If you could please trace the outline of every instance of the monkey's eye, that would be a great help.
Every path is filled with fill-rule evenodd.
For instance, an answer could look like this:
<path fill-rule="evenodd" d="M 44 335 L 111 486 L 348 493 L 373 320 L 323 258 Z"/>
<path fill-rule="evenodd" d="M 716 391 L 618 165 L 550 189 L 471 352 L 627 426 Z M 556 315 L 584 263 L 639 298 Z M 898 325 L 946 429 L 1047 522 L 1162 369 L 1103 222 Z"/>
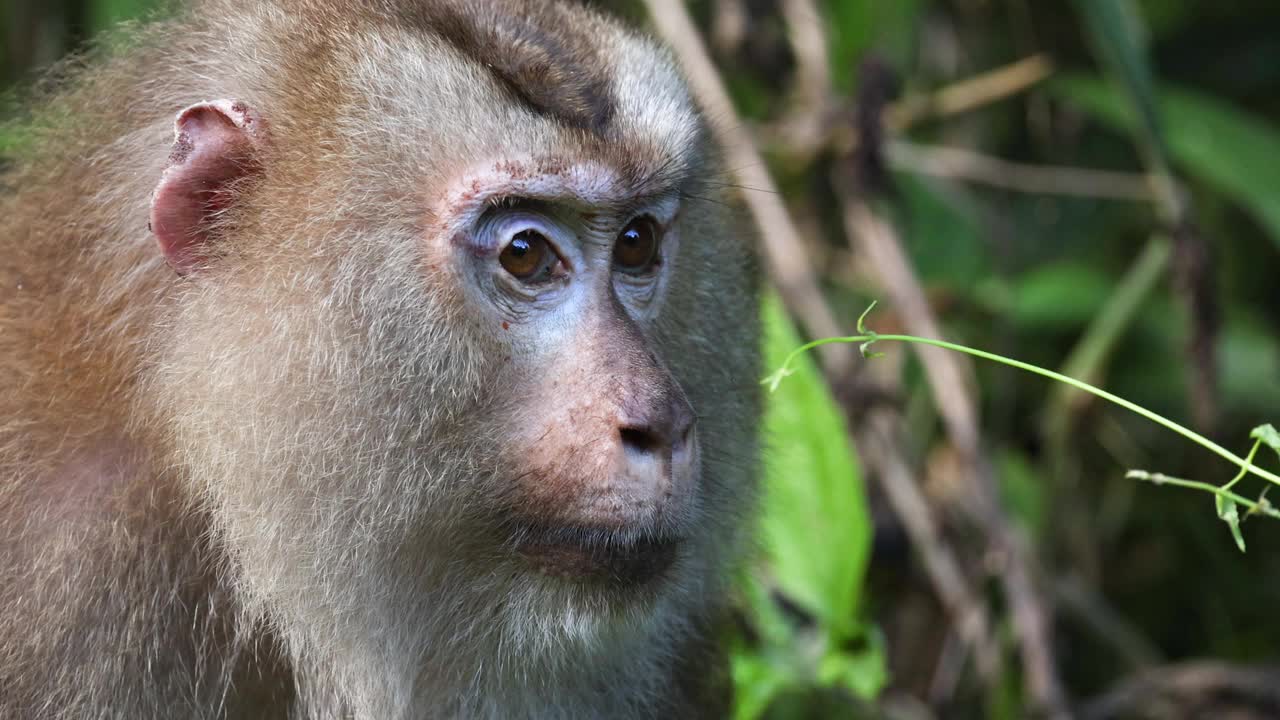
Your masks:
<path fill-rule="evenodd" d="M 506 271 L 520 280 L 536 282 L 547 278 L 558 261 L 558 257 L 545 236 L 535 230 L 527 229 L 515 234 L 499 255 L 499 262 Z"/>
<path fill-rule="evenodd" d="M 656 264 L 659 245 L 659 230 L 655 221 L 646 215 L 632 220 L 619 235 L 615 243 L 613 254 L 613 263 L 617 269 L 633 274 L 640 274 L 648 271 Z"/>

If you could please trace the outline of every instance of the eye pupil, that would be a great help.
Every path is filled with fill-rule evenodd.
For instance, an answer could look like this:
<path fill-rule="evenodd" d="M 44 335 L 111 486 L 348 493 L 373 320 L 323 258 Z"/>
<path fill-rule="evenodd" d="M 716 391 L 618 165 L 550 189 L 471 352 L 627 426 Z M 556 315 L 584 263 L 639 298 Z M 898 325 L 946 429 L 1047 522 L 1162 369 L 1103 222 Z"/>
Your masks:
<path fill-rule="evenodd" d="M 554 256 L 545 237 L 533 230 L 525 230 L 516 234 L 499 255 L 499 262 L 507 272 L 520 279 L 530 279 L 547 269 L 548 261 Z"/>
<path fill-rule="evenodd" d="M 632 273 L 641 273 L 651 269 L 658 259 L 658 229 L 651 218 L 643 217 L 634 220 L 620 233 L 614 251 L 614 263 L 621 270 Z"/>

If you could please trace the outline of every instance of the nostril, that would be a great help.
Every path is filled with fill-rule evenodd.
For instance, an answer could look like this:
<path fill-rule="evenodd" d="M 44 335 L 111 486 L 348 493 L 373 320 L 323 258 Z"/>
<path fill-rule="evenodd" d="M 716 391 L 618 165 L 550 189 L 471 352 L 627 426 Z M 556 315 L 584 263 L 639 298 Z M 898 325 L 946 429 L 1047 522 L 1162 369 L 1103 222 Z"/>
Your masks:
<path fill-rule="evenodd" d="M 621 440 L 624 446 L 642 453 L 655 453 L 661 450 L 665 444 L 658 435 L 644 428 L 628 427 L 621 427 L 620 432 Z"/>

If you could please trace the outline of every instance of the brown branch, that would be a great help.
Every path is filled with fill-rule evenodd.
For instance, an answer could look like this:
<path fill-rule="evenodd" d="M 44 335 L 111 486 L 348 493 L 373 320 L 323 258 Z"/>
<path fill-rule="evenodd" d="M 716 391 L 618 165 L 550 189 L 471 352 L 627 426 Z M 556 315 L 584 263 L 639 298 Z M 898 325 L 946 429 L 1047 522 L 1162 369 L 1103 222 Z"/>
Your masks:
<path fill-rule="evenodd" d="M 778 124 L 786 145 L 790 147 L 816 147 L 822 144 L 829 119 L 831 106 L 831 75 L 822 17 L 812 0 L 781 0 L 781 10 L 787 25 L 789 41 L 795 55 L 796 69 L 791 97 L 786 115 Z"/>
<path fill-rule="evenodd" d="M 911 173 L 962 180 L 1022 193 L 1105 198 L 1151 202 L 1154 196 L 1148 178 L 1139 174 L 1082 168 L 1045 166 L 1017 163 L 965 149 L 922 145 L 899 141 L 890 141 L 887 148 L 889 162 L 894 168 Z"/>
<path fill-rule="evenodd" d="M 661 36 L 671 45 L 685 72 L 694 96 L 708 117 L 715 119 L 712 130 L 739 185 L 759 191 L 742 193 L 760 233 L 763 252 L 773 281 L 786 303 L 811 337 L 822 337 L 842 334 L 840 325 L 823 297 L 804 246 L 761 155 L 737 114 L 721 78 L 706 50 L 705 46 L 681 0 L 645 0 L 645 4 Z M 853 352 L 847 344 L 825 345 L 821 357 L 827 370 L 837 376 L 842 376 L 852 366 Z"/>
<path fill-rule="evenodd" d="M 887 105 L 883 111 L 882 124 L 899 135 L 922 121 L 972 111 L 1025 91 L 1047 78 L 1053 71 L 1051 62 L 1044 55 L 1034 55 L 1004 66 L 988 71 L 943 87 L 930 94 L 913 96 Z M 798 129 L 792 122 L 797 113 L 789 112 L 786 118 L 764 131 L 764 136 L 784 147 L 792 154 L 804 159 L 810 158 L 823 148 L 829 148 L 839 153 L 852 153 L 859 142 L 857 130 L 842 122 L 835 122 L 834 101 L 828 99 L 820 108 L 820 113 L 805 122 L 816 126 Z M 808 29 L 814 25 L 813 16 L 797 11 L 796 24 L 788 17 L 792 43 L 810 43 L 818 36 Z M 798 62 L 810 62 L 816 53 L 797 47 L 796 52 Z M 822 57 L 826 58 L 824 41 Z M 818 77 L 816 72 L 805 77 Z"/>
<path fill-rule="evenodd" d="M 990 622 L 985 606 L 970 584 L 957 557 L 943 536 L 933 512 L 917 484 L 911 467 L 901 455 L 897 432 L 900 419 L 896 411 L 880 409 L 871 411 L 861 418 L 853 418 L 854 444 L 859 450 L 859 458 L 868 468 L 870 477 L 878 481 L 894 514 L 901 522 L 921 560 L 926 576 L 968 650 L 974 654 L 979 674 L 985 680 L 993 680 L 999 660 L 996 643 L 991 635 Z"/>
<path fill-rule="evenodd" d="M 1122 718 L 1273 718 L 1280 709 L 1280 668 L 1236 666 L 1210 661 L 1199 661 L 1153 669 L 1128 680 L 1084 707 L 1082 715 L 1089 720 L 1118 720 Z"/>
<path fill-rule="evenodd" d="M 886 128 L 899 135 L 925 119 L 939 118 L 964 113 L 1000 101 L 1029 89 L 1051 75 L 1053 70 L 1051 62 L 1044 55 L 1034 55 L 1002 67 L 982 73 L 939 89 L 928 95 L 915 96 L 887 104 L 883 111 L 882 122 Z M 831 129 L 828 141 L 832 149 L 839 153 L 851 153 L 856 149 L 859 139 L 855 128 L 842 124 Z M 816 148 L 801 148 L 799 152 L 811 154 Z"/>
<path fill-rule="evenodd" d="M 716 0 L 714 7 L 712 26 L 710 32 L 713 46 L 718 53 L 730 54 L 736 52 L 746 40 L 748 26 L 748 15 L 744 0 Z"/>
<path fill-rule="evenodd" d="M 1033 705 L 1051 719 L 1070 718 L 1053 655 L 1045 601 L 1033 581 L 1033 560 L 1024 540 L 1013 530 L 997 501 L 990 467 L 980 448 L 976 406 L 968 390 L 967 368 L 956 355 L 928 346 L 912 346 L 921 360 L 930 388 L 951 441 L 963 455 L 973 487 L 972 502 L 966 509 L 978 529 L 986 535 L 993 556 L 999 559 L 1003 571 L 998 573 L 1010 608 L 1024 666 L 1024 685 Z M 910 334 L 935 338 L 942 335 L 920 284 L 910 266 L 893 227 L 876 215 L 864 201 L 847 195 L 843 212 L 850 241 L 858 244 Z"/>
<path fill-rule="evenodd" d="M 820 291 L 795 228 L 749 135 L 740 125 L 722 81 L 680 0 L 645 0 L 657 28 L 676 51 L 697 99 L 709 116 L 722 120 L 713 129 L 741 185 L 766 191 L 746 194 L 747 204 L 762 233 L 763 246 L 772 276 L 789 304 L 812 335 L 831 335 L 839 332 L 834 317 Z M 928 352 L 922 358 L 953 442 L 973 460 L 976 477 L 987 477 L 982 484 L 981 520 L 993 537 L 992 545 L 1009 565 L 1003 576 L 1026 666 L 1026 685 L 1032 701 L 1056 718 L 1068 717 L 1049 648 L 1044 611 L 1031 581 L 1026 550 L 1008 527 L 995 502 L 987 474 L 979 459 L 976 411 L 964 388 L 965 376 L 956 360 Z M 898 456 L 892 430 L 897 421 L 893 416 L 867 424 L 862 431 L 862 454 L 881 480 L 891 502 L 923 558 L 928 575 L 966 640 L 977 649 L 986 645 L 987 621 L 981 603 L 969 588 L 954 554 L 944 545 L 930 511 L 913 480 L 908 465 Z M 879 222 L 867 207 L 855 204 L 845 212 L 849 222 L 878 238 L 867 251 L 881 259 L 881 278 L 899 277 L 905 279 L 897 299 L 914 333 L 938 337 L 937 326 L 890 228 Z M 994 74 L 943 93 L 922 109 L 906 108 L 895 122 L 967 110 L 1022 84 L 1038 82 L 1049 70 L 1032 62 L 1005 74 Z M 842 362 L 829 355 L 823 358 L 829 370 Z"/>
<path fill-rule="evenodd" d="M 1052 580 L 1052 588 L 1055 599 L 1064 612 L 1078 617 L 1094 634 L 1101 643 L 1109 646 L 1128 665 L 1135 668 L 1146 668 L 1160 663 L 1162 659 L 1160 651 L 1132 624 L 1115 610 L 1093 589 L 1089 587 L 1078 577 L 1071 576 Z"/>
<path fill-rule="evenodd" d="M 890 303 L 901 316 L 909 334 L 939 339 L 943 335 L 929 307 L 928 302 L 892 227 L 875 215 L 864 201 L 849 198 L 844 205 L 844 222 L 849 238 L 856 241 Z M 929 346 L 912 346 L 923 365 L 943 421 L 955 445 L 971 457 L 977 452 L 978 436 L 976 412 L 968 391 L 970 371 L 957 356 L 943 349 Z"/>
<path fill-rule="evenodd" d="M 1176 286 L 1188 309 L 1189 334 L 1186 351 L 1190 358 L 1188 373 L 1189 394 L 1192 416 L 1196 428 L 1202 432 L 1211 433 L 1216 423 L 1218 412 L 1218 364 L 1216 347 L 1221 321 L 1214 279 L 1214 261 L 1212 248 L 1193 223 L 1186 219 L 1174 232 L 1174 250 L 1173 267 Z"/>
<path fill-rule="evenodd" d="M 764 239 L 764 247 L 774 282 L 814 336 L 837 335 L 833 316 L 817 287 L 796 231 L 749 136 L 741 129 L 728 97 L 680 0 L 645 0 L 661 35 L 672 45 L 684 68 L 695 96 L 709 115 L 734 122 L 717 125 L 717 136 L 734 167 L 740 168 L 739 183 L 769 192 L 745 194 Z M 871 475 L 880 480 L 895 511 L 920 554 L 928 577 L 966 642 L 974 649 L 981 674 L 991 677 L 997 657 L 985 608 L 967 581 L 955 554 L 945 545 L 932 514 L 894 440 L 891 420 L 879 420 L 866 426 L 865 436 L 858 444 Z M 844 372 L 828 364 L 828 376 L 841 377 Z M 847 344 L 825 346 L 849 349 Z"/>
<path fill-rule="evenodd" d="M 908 97 L 892 104 L 886 110 L 885 122 L 892 129 L 901 131 L 925 119 L 960 114 L 988 105 L 1024 91 L 1049 77 L 1053 71 L 1052 63 L 1043 54 L 1036 54 L 1013 63 L 960 81 L 926 95 Z"/>

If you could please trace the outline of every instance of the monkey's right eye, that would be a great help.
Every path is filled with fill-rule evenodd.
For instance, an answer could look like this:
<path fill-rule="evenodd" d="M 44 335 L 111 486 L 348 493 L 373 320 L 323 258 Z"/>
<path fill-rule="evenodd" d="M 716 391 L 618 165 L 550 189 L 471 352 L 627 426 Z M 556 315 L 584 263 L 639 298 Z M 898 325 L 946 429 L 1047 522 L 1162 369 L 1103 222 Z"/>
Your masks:
<path fill-rule="evenodd" d="M 524 230 L 515 234 L 499 255 L 499 262 L 505 270 L 518 279 L 526 281 L 536 281 L 544 279 L 548 276 L 558 261 L 558 257 L 545 236 L 534 230 Z"/>

